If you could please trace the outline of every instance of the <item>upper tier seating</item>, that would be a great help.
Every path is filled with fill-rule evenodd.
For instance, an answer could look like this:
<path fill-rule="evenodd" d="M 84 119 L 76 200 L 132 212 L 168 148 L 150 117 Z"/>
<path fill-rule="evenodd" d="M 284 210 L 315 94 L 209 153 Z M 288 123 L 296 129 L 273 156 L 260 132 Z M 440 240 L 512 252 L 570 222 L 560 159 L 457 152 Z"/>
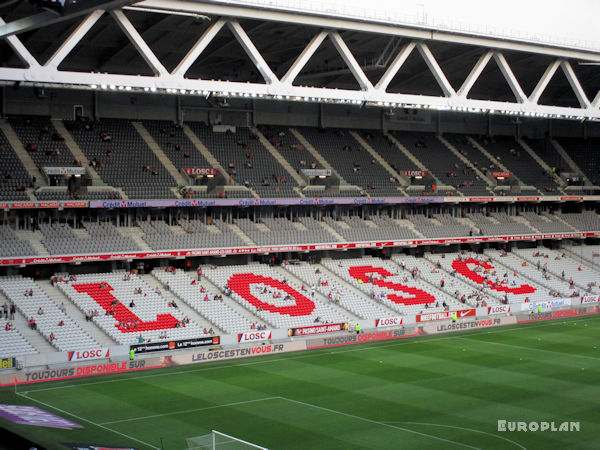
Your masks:
<path fill-rule="evenodd" d="M 579 138 L 559 138 L 558 141 L 569 155 L 584 173 L 589 180 L 595 185 L 600 184 L 600 158 L 598 158 L 598 150 L 600 147 L 600 138 L 589 138 L 585 139 Z"/>
<path fill-rule="evenodd" d="M 567 233 L 573 231 L 573 229 L 563 222 L 555 215 L 550 213 L 544 214 L 537 214 L 534 212 L 524 212 L 520 215 L 525 218 L 530 224 L 542 233 Z"/>
<path fill-rule="evenodd" d="M 36 252 L 29 242 L 20 240 L 14 231 L 7 225 L 0 225 L 0 254 L 2 257 L 21 256 L 31 256 L 36 255 Z"/>
<path fill-rule="evenodd" d="M 180 220 L 180 227 L 170 227 L 163 221 L 158 220 L 152 221 L 142 221 L 137 223 L 144 232 L 143 239 L 147 242 L 149 246 L 156 250 L 204 248 L 208 247 L 213 248 L 233 247 L 246 246 L 247 244 L 238 236 L 229 229 L 225 223 L 218 220 L 213 220 L 212 225 L 208 227 L 200 221 L 192 219 L 191 220 L 184 219 Z"/>
<path fill-rule="evenodd" d="M 28 173 L 2 131 L 0 129 L 0 200 L 30 200 L 25 189 L 30 185 L 31 179 Z"/>
<path fill-rule="evenodd" d="M 89 237 L 85 237 L 77 236 L 72 228 L 68 224 L 55 222 L 51 224 L 39 224 L 40 230 L 44 236 L 42 242 L 51 254 L 61 255 L 91 253 L 136 251 L 140 249 L 133 239 L 121 235 L 116 227 L 109 223 L 83 223 Z M 79 230 L 81 235 L 84 230 Z"/>
<path fill-rule="evenodd" d="M 200 123 L 190 122 L 189 126 L 220 163 L 223 168 L 229 172 L 233 180 L 254 190 L 261 197 L 297 197 L 298 195 L 294 190 L 295 182 L 288 173 L 248 128 L 237 127 L 235 133 L 219 133 Z"/>
<path fill-rule="evenodd" d="M 452 186 L 465 195 L 489 195 L 487 188 L 486 182 L 480 178 L 472 168 L 468 166 L 461 160 L 431 133 L 404 132 L 394 131 L 394 136 L 445 185 Z"/>
<path fill-rule="evenodd" d="M 522 234 L 536 234 L 535 230 L 523 223 L 516 221 L 513 217 L 509 216 L 505 213 L 490 213 L 489 218 L 481 214 L 474 213 L 466 216 L 468 218 L 479 228 L 484 235 L 498 236 L 499 235 Z"/>
<path fill-rule="evenodd" d="M 580 231 L 596 231 L 600 230 L 600 219 L 595 211 L 586 210 L 580 213 L 564 213 L 560 214 L 560 218 L 575 228 Z"/>
<path fill-rule="evenodd" d="M 397 190 L 398 185 L 390 180 L 391 174 L 375 160 L 370 153 L 361 146 L 347 130 L 332 129 L 322 130 L 314 128 L 299 128 L 298 130 L 339 174 L 346 181 L 352 185 L 359 186 L 367 191 L 370 196 L 397 196 L 401 193 Z"/>
<path fill-rule="evenodd" d="M 178 269 L 174 272 L 168 272 L 161 268 L 157 268 L 152 271 L 153 276 L 166 286 L 167 284 L 170 290 L 197 312 L 206 319 L 228 334 L 241 333 L 251 331 L 252 323 L 233 308 L 225 301 L 216 300 L 215 297 L 223 293 L 210 291 L 204 287 L 202 281 L 197 281 L 193 284 L 197 277 L 192 278 L 182 270 Z"/>
<path fill-rule="evenodd" d="M 72 319 L 55 304 L 41 288 L 31 278 L 11 277 L 0 278 L 0 290 L 14 303 L 16 307 L 28 320 L 33 317 L 36 323 L 38 331 L 59 351 L 70 351 L 84 349 L 99 348 L 100 344 L 90 336 Z M 55 336 L 54 340 L 49 339 L 51 334 Z M 27 290 L 32 295 L 25 295 Z"/>
<path fill-rule="evenodd" d="M 101 121 L 88 123 L 70 122 L 66 124 L 73 137 L 87 157 L 91 164 L 96 164 L 96 170 L 105 182 L 115 187 L 121 187 L 130 199 L 148 199 L 175 198 L 175 194 L 170 189 L 176 185 L 175 181 L 141 137 L 130 121 L 115 119 L 102 119 Z"/>
<path fill-rule="evenodd" d="M 367 241 L 391 239 L 417 239 L 420 237 L 413 230 L 398 223 L 392 219 L 386 216 L 372 216 L 368 222 L 357 217 L 341 217 L 337 221 L 329 217 L 325 217 L 324 221 L 333 228 L 336 232 L 344 237 L 348 241 Z"/>
<path fill-rule="evenodd" d="M 77 281 L 68 281 L 58 282 L 57 286 L 87 315 L 97 311 L 91 320 L 122 346 L 138 343 L 139 336 L 148 341 L 189 339 L 207 335 L 197 323 L 188 320 L 178 307 L 172 307 L 167 299 L 150 287 L 139 277 L 120 272 L 79 275 Z M 141 293 L 134 293 L 138 288 Z M 135 306 L 130 306 L 133 300 Z M 114 314 L 108 314 L 112 310 Z"/>
<path fill-rule="evenodd" d="M 64 142 L 63 138 L 58 134 L 49 117 L 37 116 L 17 116 L 9 118 L 9 122 L 29 154 L 40 170 L 44 167 L 60 167 L 73 166 L 75 162 L 74 157 Z M 67 184 L 66 183 L 66 178 L 61 179 Z"/>
<path fill-rule="evenodd" d="M 282 218 L 267 218 L 263 219 L 263 227 L 258 228 L 255 223 L 247 219 L 236 219 L 235 224 L 258 245 L 306 244 L 315 243 L 328 243 L 337 241 L 336 237 L 323 228 L 317 221 L 311 218 L 299 218 L 296 224 L 289 220 Z"/>
<path fill-rule="evenodd" d="M 435 214 L 431 217 L 436 220 L 434 222 L 421 214 L 406 216 L 415 226 L 416 229 L 425 236 L 429 238 L 438 238 L 458 236 L 469 236 L 472 230 L 472 228 L 467 225 L 462 224 L 450 215 L 448 214 Z"/>
<path fill-rule="evenodd" d="M 301 286 L 296 286 L 286 280 L 277 272 L 267 265 L 254 263 L 243 266 L 227 266 L 208 269 L 202 273 L 225 292 L 230 288 L 232 297 L 253 314 L 259 317 L 266 323 L 278 328 L 290 328 L 314 325 L 316 323 L 337 323 L 348 322 L 349 318 L 343 315 L 329 305 L 323 303 L 310 292 L 301 290 Z"/>
<path fill-rule="evenodd" d="M 526 185 L 534 186 L 542 193 L 557 191 L 557 184 L 552 178 L 552 174 L 548 174 L 513 138 L 497 136 L 492 140 L 483 139 L 480 144 L 506 167 L 513 173 Z"/>

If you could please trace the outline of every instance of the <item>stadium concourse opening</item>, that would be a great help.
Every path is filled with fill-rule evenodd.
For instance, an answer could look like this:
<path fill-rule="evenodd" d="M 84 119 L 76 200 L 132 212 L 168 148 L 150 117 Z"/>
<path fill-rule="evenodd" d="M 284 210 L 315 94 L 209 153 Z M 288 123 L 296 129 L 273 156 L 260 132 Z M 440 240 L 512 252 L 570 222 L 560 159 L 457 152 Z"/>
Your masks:
<path fill-rule="evenodd" d="M 599 51 L 555 43 L 510 39 L 348 16 L 235 2 L 97 1 L 3 1 L 0 5 L 0 424 L 18 448 L 180 448 L 246 445 L 261 448 L 419 448 L 436 446 L 482 448 L 600 448 L 597 338 L 600 291 L 599 147 L 600 139 Z M 576 431 L 560 433 L 497 431 L 500 420 L 523 423 L 581 423 Z"/>

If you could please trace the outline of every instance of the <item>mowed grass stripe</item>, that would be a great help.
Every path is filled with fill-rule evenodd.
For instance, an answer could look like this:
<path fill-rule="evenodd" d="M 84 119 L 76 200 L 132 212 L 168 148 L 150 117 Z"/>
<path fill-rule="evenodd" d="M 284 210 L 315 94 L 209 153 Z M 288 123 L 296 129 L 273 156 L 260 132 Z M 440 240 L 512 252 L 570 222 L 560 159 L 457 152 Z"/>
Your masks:
<path fill-rule="evenodd" d="M 435 425 L 410 425 L 417 431 L 476 447 L 487 447 L 492 438 L 465 430 L 471 428 L 496 435 L 497 420 L 580 420 L 583 430 L 575 436 L 567 433 L 513 433 L 505 435 L 527 448 L 600 448 L 598 367 L 596 359 L 575 358 L 578 350 L 592 356 L 593 341 L 598 339 L 600 319 L 592 316 L 549 323 L 536 323 L 516 328 L 491 330 L 327 349 L 301 354 L 270 356 L 243 364 L 224 362 L 200 367 L 181 367 L 153 372 L 149 376 L 136 374 L 115 376 L 99 381 L 77 380 L 61 386 L 54 384 L 31 390 L 29 395 L 94 422 L 110 421 L 153 415 L 157 417 L 107 425 L 123 433 L 152 444 L 162 437 L 179 440 L 208 432 L 211 427 L 244 438 L 262 445 L 260 437 L 268 439 L 270 448 L 302 448 L 300 436 L 313 448 L 364 448 L 363 440 L 369 441 L 368 448 L 390 448 L 388 439 L 377 440 L 375 422 L 417 422 Z M 305 413 L 292 405 L 243 404 L 230 406 L 224 404 L 279 395 L 308 405 L 309 409 L 328 408 L 340 416 L 349 415 L 363 418 L 361 426 L 325 414 Z M 60 443 L 74 440 L 61 435 L 96 436 L 101 434 L 91 426 L 79 431 L 33 430 Z M 441 443 L 429 438 L 395 437 L 413 448 L 440 447 Z M 572 353 L 538 352 L 538 348 L 551 349 L 558 338 L 567 349 L 572 344 Z M 13 394 L 6 390 L 0 393 L 2 403 L 20 403 L 9 399 Z M 123 438 L 116 435 L 100 444 L 117 446 Z M 163 416 L 180 410 L 205 408 L 209 410 Z M 32 428 L 15 425 L 21 431 L 31 433 Z M 580 360 L 589 365 L 583 372 L 579 369 Z M 457 429 L 445 429 L 436 425 L 449 425 Z M 303 421 L 295 420 L 295 414 L 303 416 Z M 530 354 L 520 361 L 520 353 Z M 488 342 L 505 343 L 510 345 L 495 345 Z M 330 439 L 333 446 L 322 445 Z"/>

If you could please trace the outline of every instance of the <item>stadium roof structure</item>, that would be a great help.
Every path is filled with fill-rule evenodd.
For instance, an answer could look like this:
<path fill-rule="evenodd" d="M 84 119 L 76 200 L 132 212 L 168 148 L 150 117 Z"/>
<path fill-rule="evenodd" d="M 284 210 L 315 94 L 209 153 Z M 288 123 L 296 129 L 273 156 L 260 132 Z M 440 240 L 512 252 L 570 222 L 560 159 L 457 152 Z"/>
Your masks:
<path fill-rule="evenodd" d="M 92 1 L 85 3 L 7 0 L 0 4 L 0 38 L 0 83 L 99 90 L 107 90 L 239 98 L 247 97 L 291 101 L 350 104 L 388 108 L 413 108 L 600 121 L 600 51 L 556 44 L 480 35 L 467 32 L 434 29 L 424 25 L 404 24 L 385 19 L 338 16 L 325 12 L 293 10 L 256 3 L 197 0 Z M 56 11 L 41 10 L 38 5 L 60 4 Z"/>

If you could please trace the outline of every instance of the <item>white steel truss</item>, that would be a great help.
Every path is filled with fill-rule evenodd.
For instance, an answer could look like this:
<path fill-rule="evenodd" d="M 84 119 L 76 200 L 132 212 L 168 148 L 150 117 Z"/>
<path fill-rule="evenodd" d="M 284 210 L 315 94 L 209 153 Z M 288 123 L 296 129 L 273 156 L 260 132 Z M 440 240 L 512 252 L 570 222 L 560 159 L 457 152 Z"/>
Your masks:
<path fill-rule="evenodd" d="M 317 32 L 284 75 L 279 79 L 238 21 L 233 18 L 224 17 L 211 24 L 172 71 L 168 71 L 121 10 L 110 10 L 110 14 L 151 69 L 154 76 L 128 75 L 58 70 L 61 63 L 106 11 L 98 10 L 88 14 L 46 63 L 40 65 L 15 34 L 5 37 L 8 43 L 26 67 L 22 68 L 0 68 L 0 82 L 21 82 L 32 85 L 115 90 L 163 92 L 176 94 L 209 95 L 224 97 L 256 97 L 282 100 L 364 104 L 383 107 L 406 107 L 544 117 L 600 120 L 600 92 L 590 102 L 568 60 L 558 56 L 547 68 L 529 97 L 524 92 L 501 50 L 491 49 L 481 56 L 459 89 L 455 91 L 424 39 L 412 39 L 401 47 L 379 80 L 373 85 L 336 29 L 324 28 Z M 186 73 L 224 26 L 226 25 L 264 79 L 265 83 L 238 82 L 185 78 Z M 294 81 L 322 43 L 328 37 L 360 86 L 359 90 L 312 87 L 294 85 Z M 415 47 L 442 90 L 444 96 L 419 95 L 387 92 L 388 87 Z M 491 59 L 495 61 L 515 97 L 514 103 L 491 100 L 480 100 L 469 98 L 469 93 Z M 564 73 L 579 103 L 580 108 L 538 104 L 539 100 L 559 66 Z M 177 1 L 178 6 L 187 3 Z M 169 13 L 166 9 L 159 13 Z M 0 18 L 0 26 L 5 23 Z"/>

